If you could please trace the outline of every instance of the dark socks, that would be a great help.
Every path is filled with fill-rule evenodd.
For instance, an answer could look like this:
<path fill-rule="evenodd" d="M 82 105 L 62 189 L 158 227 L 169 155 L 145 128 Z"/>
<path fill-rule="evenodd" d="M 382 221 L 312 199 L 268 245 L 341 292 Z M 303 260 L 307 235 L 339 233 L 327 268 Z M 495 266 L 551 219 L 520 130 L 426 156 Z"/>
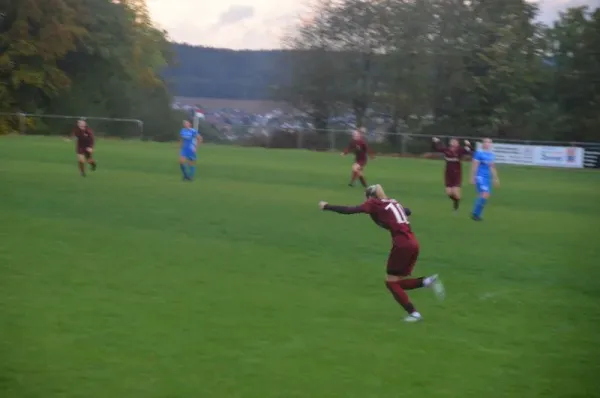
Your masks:
<path fill-rule="evenodd" d="M 401 281 L 397 282 L 393 282 L 387 281 L 386 286 L 392 294 L 394 298 L 404 309 L 409 315 L 416 311 L 414 306 L 411 302 L 406 292 L 402 287 L 400 283 Z"/>

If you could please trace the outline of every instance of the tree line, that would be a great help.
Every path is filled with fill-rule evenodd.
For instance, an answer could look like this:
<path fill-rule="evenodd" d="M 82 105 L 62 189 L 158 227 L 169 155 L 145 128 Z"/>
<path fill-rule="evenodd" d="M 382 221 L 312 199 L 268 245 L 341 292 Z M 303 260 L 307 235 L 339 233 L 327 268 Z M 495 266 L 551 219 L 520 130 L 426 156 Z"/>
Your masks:
<path fill-rule="evenodd" d="M 143 120 L 147 134 L 158 137 L 173 129 L 180 120 L 171 109 L 171 98 L 164 82 L 159 73 L 172 62 L 172 51 L 165 33 L 153 26 L 144 0 L 0 0 L 0 111 L 40 114 L 91 115 L 118 118 L 135 118 Z M 15 131 L 17 121 L 13 118 L 1 117 L 0 132 Z M 37 124 L 36 131 L 44 131 L 44 119 L 28 121 Z M 56 126 L 46 126 L 49 133 L 60 134 Z"/>
<path fill-rule="evenodd" d="M 188 97 L 203 97 L 225 99 L 243 99 L 258 100 L 269 99 L 271 95 L 270 86 L 285 82 L 287 71 L 282 69 L 284 58 L 284 51 L 278 50 L 253 51 L 249 50 L 239 51 L 204 47 L 185 44 L 174 43 L 173 47 L 175 62 L 164 71 L 163 75 L 174 95 Z"/>
<path fill-rule="evenodd" d="M 182 116 L 171 111 L 171 95 L 240 99 L 275 99 L 287 102 L 308 114 L 317 129 L 328 129 L 331 119 L 352 110 L 358 125 L 363 125 L 373 112 L 386 115 L 390 132 L 499 136 L 509 138 L 576 140 L 600 140 L 600 9 L 574 8 L 566 10 L 551 26 L 535 22 L 537 6 L 522 0 L 485 1 L 481 0 L 382 0 L 377 2 L 361 0 L 321 0 L 315 7 L 312 19 L 303 21 L 284 41 L 283 51 L 235 51 L 169 43 L 166 33 L 153 26 L 144 0 L 0 0 L 0 112 L 20 112 L 45 114 L 90 115 L 118 118 L 135 118 L 143 121 L 146 135 L 161 139 L 171 137 Z M 0 133 L 18 129 L 16 119 L 0 117 Z M 38 119 L 37 132 L 45 127 Z"/>
<path fill-rule="evenodd" d="M 332 116 L 351 108 L 360 127 L 372 110 L 390 115 L 390 132 L 408 131 L 438 134 L 485 135 L 513 138 L 556 140 L 600 140 L 600 10 L 583 7 L 568 9 L 550 26 L 536 22 L 537 5 L 521 0 L 486 1 L 482 0 L 384 0 L 375 2 L 362 0 L 321 0 L 315 7 L 310 20 L 302 21 L 285 42 L 284 68 L 290 72 L 288 80 L 276 87 L 275 95 L 309 114 L 318 128 L 326 129 Z"/>

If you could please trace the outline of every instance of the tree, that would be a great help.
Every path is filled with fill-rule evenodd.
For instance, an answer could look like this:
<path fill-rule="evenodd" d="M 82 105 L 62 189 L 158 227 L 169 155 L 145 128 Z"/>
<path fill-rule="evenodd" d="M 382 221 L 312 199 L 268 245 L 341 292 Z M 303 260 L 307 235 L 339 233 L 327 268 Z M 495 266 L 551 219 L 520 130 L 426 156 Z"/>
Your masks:
<path fill-rule="evenodd" d="M 397 133 L 400 119 L 407 125 L 418 130 L 420 126 L 420 121 L 431 112 L 430 101 L 430 80 L 432 72 L 432 51 L 431 47 L 433 22 L 431 5 L 426 1 L 420 0 L 413 2 L 407 2 L 400 0 L 389 0 L 382 4 L 381 14 L 388 17 L 382 27 L 384 31 L 383 62 L 384 67 L 382 83 L 377 91 L 378 97 L 391 110 L 392 120 L 390 132 Z M 390 138 L 394 143 L 396 136 L 391 134 Z"/>
<path fill-rule="evenodd" d="M 157 133 L 174 128 L 166 126 L 174 122 L 169 95 L 159 73 L 170 61 L 170 46 L 164 33 L 153 26 L 143 0 L 100 1 L 96 0 L 9 0 L 8 9 L 0 31 L 0 75 L 4 84 L 0 85 L 0 104 L 3 110 L 20 111 L 35 113 L 54 113 L 129 118 L 143 118 L 148 126 Z M 64 133 L 64 125 L 48 126 L 48 133 Z"/>
<path fill-rule="evenodd" d="M 275 88 L 275 98 L 285 101 L 306 112 L 312 117 L 315 127 L 319 130 L 325 130 L 328 126 L 328 120 L 335 112 L 343 98 L 340 79 L 341 71 L 341 64 L 332 36 L 330 21 L 336 10 L 334 4 L 329 1 L 325 1 L 320 4 L 317 16 L 309 23 L 301 22 L 296 32 L 286 38 L 284 44 L 287 50 L 283 66 L 289 70 L 290 74 L 287 82 Z"/>
<path fill-rule="evenodd" d="M 555 22 L 553 26 L 547 30 L 547 39 L 550 44 L 548 68 L 553 71 L 553 98 L 558 105 L 558 111 L 562 113 L 566 119 L 569 129 L 563 131 L 559 138 L 574 140 L 591 140 L 598 141 L 600 137 L 600 74 L 600 8 L 593 11 L 586 7 L 571 8 L 560 15 L 559 20 Z"/>
<path fill-rule="evenodd" d="M 68 0 L 48 0 L 44 1 L 34 0 L 4 0 L 4 9 L 0 35 L 0 80 L 4 83 L 0 85 L 0 109 L 12 111 L 35 111 L 61 92 L 69 87 L 71 80 L 58 65 L 59 61 L 68 53 L 76 48 L 76 41 L 86 33 L 77 20 L 77 14 Z"/>
<path fill-rule="evenodd" d="M 334 5 L 328 15 L 328 19 L 325 25 L 328 29 L 326 33 L 329 37 L 331 50 L 336 53 L 339 62 L 338 75 L 343 96 L 354 113 L 358 127 L 362 127 L 367 111 L 372 105 L 381 77 L 381 67 L 378 63 L 381 58 L 382 46 L 386 34 L 385 25 L 387 18 L 379 3 L 365 0 L 347 0 L 341 3 Z"/>

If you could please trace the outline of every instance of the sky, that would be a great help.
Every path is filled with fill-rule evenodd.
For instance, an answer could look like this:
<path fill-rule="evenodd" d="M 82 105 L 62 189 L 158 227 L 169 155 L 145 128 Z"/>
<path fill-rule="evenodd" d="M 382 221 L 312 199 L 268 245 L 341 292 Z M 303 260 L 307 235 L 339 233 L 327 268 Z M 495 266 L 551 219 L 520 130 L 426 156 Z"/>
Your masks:
<path fill-rule="evenodd" d="M 310 0 L 147 0 L 148 7 L 155 23 L 161 28 L 167 31 L 171 40 L 196 45 L 236 49 L 271 49 L 280 47 L 281 37 L 293 27 L 302 15 L 306 15 Z M 600 0 L 530 0 L 538 3 L 540 8 L 539 20 L 547 23 L 555 19 L 559 12 L 569 7 L 584 5 L 600 7 Z"/>

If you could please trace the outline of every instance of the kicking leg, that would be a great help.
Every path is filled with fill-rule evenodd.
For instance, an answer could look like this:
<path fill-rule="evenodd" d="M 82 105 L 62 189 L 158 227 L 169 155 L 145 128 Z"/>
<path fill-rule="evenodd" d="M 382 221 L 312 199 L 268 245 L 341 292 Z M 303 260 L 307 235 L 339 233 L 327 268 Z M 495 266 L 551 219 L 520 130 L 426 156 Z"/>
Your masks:
<path fill-rule="evenodd" d="M 398 243 L 394 242 L 388 258 L 387 265 L 386 286 L 392 294 L 394 298 L 404 309 L 408 314 L 404 321 L 411 322 L 415 322 L 422 319 L 422 315 L 418 312 L 405 291 L 423 287 L 423 278 L 409 279 L 404 279 L 410 276 L 418 259 L 419 251 L 418 243 L 415 241 L 399 241 Z"/>
<path fill-rule="evenodd" d="M 407 313 L 409 314 L 406 320 L 412 322 L 420 320 L 422 318 L 420 314 L 416 310 L 415 306 L 414 306 L 404 288 L 402 287 L 400 278 L 393 275 L 386 275 L 386 286 L 398 304 L 400 304 Z"/>

